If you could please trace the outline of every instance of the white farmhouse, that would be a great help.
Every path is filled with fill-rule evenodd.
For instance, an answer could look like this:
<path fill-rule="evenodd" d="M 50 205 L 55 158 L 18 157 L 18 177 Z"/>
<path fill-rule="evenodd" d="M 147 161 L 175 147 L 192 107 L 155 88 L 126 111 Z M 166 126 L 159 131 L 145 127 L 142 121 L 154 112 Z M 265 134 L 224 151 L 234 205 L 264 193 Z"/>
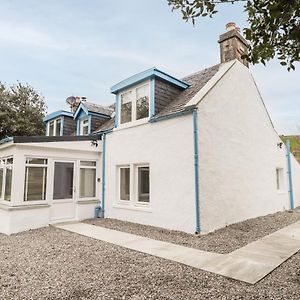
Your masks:
<path fill-rule="evenodd" d="M 47 131 L 46 136 L 8 138 L 0 142 L 0 232 L 8 234 L 39 227 L 58 222 L 93 218 L 96 206 L 101 206 L 100 217 L 117 219 L 192 233 L 206 233 L 233 223 L 282 210 L 293 208 L 300 205 L 300 166 L 276 133 L 247 63 L 242 57 L 246 52 L 246 42 L 234 24 L 230 22 L 227 33 L 220 35 L 221 63 L 181 79 L 176 78 L 157 69 L 152 68 L 128 78 L 113 86 L 110 91 L 116 96 L 116 103 L 108 107 L 94 104 L 80 98 L 71 97 L 67 99 L 72 111 L 57 111 L 45 117 Z"/>

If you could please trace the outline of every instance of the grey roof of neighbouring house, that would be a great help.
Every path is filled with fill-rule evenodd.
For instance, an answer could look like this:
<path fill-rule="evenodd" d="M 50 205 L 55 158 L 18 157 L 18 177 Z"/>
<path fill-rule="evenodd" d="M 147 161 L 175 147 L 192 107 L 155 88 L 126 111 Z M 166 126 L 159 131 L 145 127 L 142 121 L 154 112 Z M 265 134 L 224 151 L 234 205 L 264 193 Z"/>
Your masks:
<path fill-rule="evenodd" d="M 114 110 L 110 107 L 107 107 L 97 104 L 85 101 L 83 102 L 81 102 L 86 108 L 89 112 L 97 113 L 99 114 L 103 114 L 109 116 L 113 113 Z"/>
<path fill-rule="evenodd" d="M 182 79 L 180 79 L 190 85 L 189 87 L 182 91 L 179 95 L 157 114 L 154 118 L 159 118 L 177 113 L 185 110 L 185 106 L 196 94 L 198 92 L 202 89 L 211 78 L 219 71 L 221 64 L 218 64 L 187 76 Z M 110 130 L 114 128 L 114 116 L 111 119 L 104 123 L 101 127 L 97 129 L 94 133 Z"/>

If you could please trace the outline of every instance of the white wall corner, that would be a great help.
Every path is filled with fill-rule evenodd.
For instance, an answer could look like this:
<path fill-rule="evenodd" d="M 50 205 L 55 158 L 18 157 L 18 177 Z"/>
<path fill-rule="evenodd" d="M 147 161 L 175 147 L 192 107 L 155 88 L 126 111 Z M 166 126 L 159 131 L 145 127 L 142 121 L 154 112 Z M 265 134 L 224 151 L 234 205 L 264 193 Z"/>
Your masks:
<path fill-rule="evenodd" d="M 198 104 L 206 95 L 232 67 L 237 61 L 238 60 L 232 60 L 232 61 L 222 64 L 219 70 L 205 85 L 201 90 L 197 92 L 194 96 L 185 106 L 185 108 L 187 108 L 198 105 Z"/>

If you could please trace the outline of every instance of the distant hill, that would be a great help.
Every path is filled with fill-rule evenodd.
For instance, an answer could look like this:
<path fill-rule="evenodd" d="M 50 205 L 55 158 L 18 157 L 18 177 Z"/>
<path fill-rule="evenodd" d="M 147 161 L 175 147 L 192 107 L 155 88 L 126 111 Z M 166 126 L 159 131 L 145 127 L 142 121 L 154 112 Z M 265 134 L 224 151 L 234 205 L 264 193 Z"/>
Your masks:
<path fill-rule="evenodd" d="M 290 140 L 291 146 L 291 151 L 299 162 L 300 162 L 300 135 L 291 135 L 287 136 L 281 135 L 283 136 L 280 136 L 283 142 L 286 143 L 286 140 Z"/>

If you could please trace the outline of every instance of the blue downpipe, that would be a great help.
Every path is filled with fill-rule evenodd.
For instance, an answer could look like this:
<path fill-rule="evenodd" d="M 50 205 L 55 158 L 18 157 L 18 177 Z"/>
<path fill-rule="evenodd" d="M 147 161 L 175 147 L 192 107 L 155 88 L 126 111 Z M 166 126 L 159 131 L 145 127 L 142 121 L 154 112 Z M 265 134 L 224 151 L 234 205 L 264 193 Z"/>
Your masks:
<path fill-rule="evenodd" d="M 290 147 L 290 140 L 288 140 L 286 141 L 287 151 L 287 155 L 286 153 L 287 159 L 288 172 L 289 189 L 290 205 L 290 209 L 294 209 L 293 189 L 292 178 L 291 166 Z"/>
<path fill-rule="evenodd" d="M 102 194 L 101 211 L 101 218 L 104 219 L 105 215 L 105 168 L 106 144 L 106 135 L 104 132 L 103 137 L 103 143 L 102 160 Z"/>
<path fill-rule="evenodd" d="M 193 109 L 193 124 L 194 144 L 194 170 L 195 190 L 195 204 L 196 220 L 195 225 L 196 223 L 195 230 L 195 234 L 199 234 L 201 230 L 200 227 L 200 217 L 199 196 L 199 168 L 198 147 L 198 138 L 197 117 L 197 109 Z"/>

